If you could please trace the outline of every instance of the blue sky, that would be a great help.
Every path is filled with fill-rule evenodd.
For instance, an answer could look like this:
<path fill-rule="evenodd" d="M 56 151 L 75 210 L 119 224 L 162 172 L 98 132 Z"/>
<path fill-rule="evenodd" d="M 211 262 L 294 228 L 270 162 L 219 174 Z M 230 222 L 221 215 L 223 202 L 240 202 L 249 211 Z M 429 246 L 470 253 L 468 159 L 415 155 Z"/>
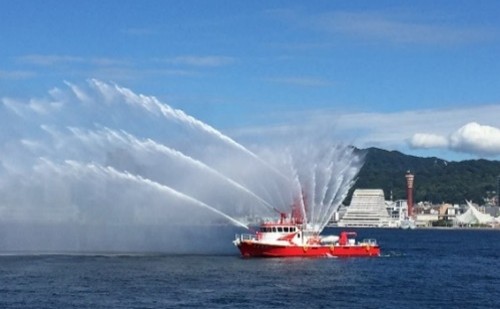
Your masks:
<path fill-rule="evenodd" d="M 29 98 L 43 96 L 47 91 L 68 81 L 77 83 L 92 78 L 115 83 L 139 93 L 150 95 L 207 123 L 246 145 L 278 139 L 297 131 L 326 132 L 334 140 L 364 148 L 373 146 L 420 156 L 436 156 L 450 160 L 484 158 L 500 160 L 500 20 L 500 1 L 156 1 L 122 1 L 5 1 L 0 4 L 0 98 Z"/>

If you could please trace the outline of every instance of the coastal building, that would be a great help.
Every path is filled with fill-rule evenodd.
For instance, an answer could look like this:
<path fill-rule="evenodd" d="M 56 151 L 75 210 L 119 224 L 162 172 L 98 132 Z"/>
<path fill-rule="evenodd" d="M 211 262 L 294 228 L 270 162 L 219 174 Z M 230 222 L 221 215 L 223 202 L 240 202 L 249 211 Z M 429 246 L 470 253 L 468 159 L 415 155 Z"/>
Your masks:
<path fill-rule="evenodd" d="M 491 215 L 493 217 L 500 217 L 500 207 L 498 206 L 484 206 L 484 207 L 482 212 Z"/>
<path fill-rule="evenodd" d="M 457 225 L 461 226 L 480 225 L 492 225 L 497 221 L 491 215 L 480 212 L 471 202 L 467 201 L 468 206 L 468 210 L 464 213 L 455 217 L 454 222 Z"/>
<path fill-rule="evenodd" d="M 442 220 L 447 221 L 452 220 L 456 217 L 457 211 L 457 207 L 447 203 L 443 203 L 439 208 L 439 219 Z"/>
<path fill-rule="evenodd" d="M 417 227 L 428 227 L 432 226 L 432 223 L 437 221 L 439 220 L 439 216 L 437 212 L 430 212 L 428 213 L 424 213 L 416 214 L 415 217 L 415 223 Z"/>
<path fill-rule="evenodd" d="M 353 194 L 352 200 L 350 206 L 345 208 L 345 213 L 342 218 L 338 221 L 337 226 L 342 227 L 393 227 L 394 224 L 387 210 L 383 190 L 379 189 L 356 189 Z"/>

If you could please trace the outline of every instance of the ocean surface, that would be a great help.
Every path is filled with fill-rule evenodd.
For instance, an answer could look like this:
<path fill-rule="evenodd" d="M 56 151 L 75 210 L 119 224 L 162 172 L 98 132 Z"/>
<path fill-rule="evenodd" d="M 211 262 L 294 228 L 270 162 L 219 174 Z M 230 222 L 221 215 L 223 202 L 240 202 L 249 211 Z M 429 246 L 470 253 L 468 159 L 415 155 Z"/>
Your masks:
<path fill-rule="evenodd" d="M 377 258 L 308 258 L 242 259 L 228 238 L 228 248 L 220 253 L 182 255 L 155 253 L 87 253 L 45 254 L 0 252 L 0 308 L 500 308 L 500 231 L 484 230 L 424 230 L 358 229 L 358 238 L 377 238 L 382 248 L 382 256 Z"/>

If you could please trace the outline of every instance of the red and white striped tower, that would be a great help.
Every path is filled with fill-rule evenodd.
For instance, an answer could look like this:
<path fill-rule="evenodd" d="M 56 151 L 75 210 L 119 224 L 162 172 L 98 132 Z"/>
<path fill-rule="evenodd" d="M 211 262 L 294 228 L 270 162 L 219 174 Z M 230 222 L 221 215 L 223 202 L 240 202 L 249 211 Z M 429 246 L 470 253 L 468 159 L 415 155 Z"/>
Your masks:
<path fill-rule="evenodd" d="M 411 218 L 413 214 L 413 189 L 414 179 L 414 175 L 409 172 L 411 171 L 407 171 L 406 175 L 407 187 L 407 206 L 408 206 L 407 210 L 407 214 L 409 218 Z"/>

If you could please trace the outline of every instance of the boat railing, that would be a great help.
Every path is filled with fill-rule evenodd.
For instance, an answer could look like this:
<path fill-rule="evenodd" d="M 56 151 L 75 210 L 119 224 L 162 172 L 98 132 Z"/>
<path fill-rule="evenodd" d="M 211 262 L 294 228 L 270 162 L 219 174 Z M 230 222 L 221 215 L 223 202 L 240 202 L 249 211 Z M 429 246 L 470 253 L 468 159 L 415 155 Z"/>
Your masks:
<path fill-rule="evenodd" d="M 376 246 L 377 244 L 377 243 L 376 239 L 364 239 L 359 243 L 363 245 L 367 245 Z"/>
<path fill-rule="evenodd" d="M 236 234 L 236 239 L 240 239 L 240 241 L 251 240 L 256 240 L 257 238 L 255 234 Z"/>

